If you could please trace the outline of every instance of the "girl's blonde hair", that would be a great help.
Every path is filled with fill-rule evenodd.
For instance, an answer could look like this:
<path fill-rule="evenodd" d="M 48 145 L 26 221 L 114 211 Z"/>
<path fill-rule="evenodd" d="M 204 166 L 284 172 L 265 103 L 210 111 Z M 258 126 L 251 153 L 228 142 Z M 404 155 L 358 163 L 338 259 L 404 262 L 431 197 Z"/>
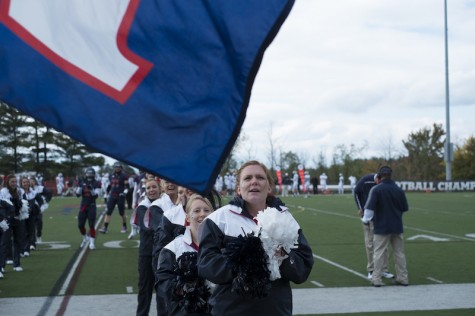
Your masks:
<path fill-rule="evenodd" d="M 195 193 L 189 198 L 186 204 L 186 212 L 188 215 L 191 210 L 191 207 L 192 203 L 196 200 L 200 200 L 206 204 L 213 213 L 214 209 L 210 201 L 206 198 L 200 195 Z"/>

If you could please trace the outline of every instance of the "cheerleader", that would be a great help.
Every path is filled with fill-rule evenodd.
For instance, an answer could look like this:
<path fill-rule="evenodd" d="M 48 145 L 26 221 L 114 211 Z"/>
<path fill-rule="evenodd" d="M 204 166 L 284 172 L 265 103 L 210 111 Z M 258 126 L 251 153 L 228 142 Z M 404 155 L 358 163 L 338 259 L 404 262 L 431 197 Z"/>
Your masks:
<path fill-rule="evenodd" d="M 4 248 L 13 247 L 13 270 L 17 272 L 23 271 L 21 265 L 20 258 L 24 248 L 25 232 L 25 225 L 24 221 L 28 216 L 28 207 L 26 202 L 25 206 L 22 201 L 22 197 L 24 192 L 23 189 L 18 187 L 16 175 L 8 175 L 6 181 L 6 186 L 0 190 L 0 200 L 5 200 L 10 203 L 13 207 L 7 215 L 7 221 L 9 225 L 9 229 L 2 235 L 2 243 L 4 244 Z"/>
<path fill-rule="evenodd" d="M 157 275 L 157 288 L 159 293 L 165 297 L 168 304 L 168 315 L 210 315 L 210 307 L 208 303 L 208 299 L 211 293 L 209 284 L 203 278 L 198 276 L 197 263 L 197 252 L 199 248 L 198 228 L 201 223 L 213 210 L 212 205 L 208 199 L 197 194 L 193 194 L 186 203 L 186 221 L 187 225 L 183 235 L 178 236 L 160 251 Z"/>
<path fill-rule="evenodd" d="M 271 194 L 274 181 L 267 167 L 258 161 L 249 161 L 240 168 L 237 174 L 237 197 L 226 206 L 222 207 L 214 212 L 204 220 L 200 228 L 200 247 L 198 255 L 198 271 L 200 275 L 216 285 L 209 302 L 212 306 L 212 315 L 254 315 L 265 316 L 292 315 L 292 294 L 290 282 L 299 284 L 307 280 L 313 265 L 313 254 L 298 224 L 283 203 Z M 283 238 L 279 235 L 284 232 L 287 237 Z"/>
<path fill-rule="evenodd" d="M 148 225 L 150 221 L 159 220 L 162 215 L 162 210 L 153 210 L 149 213 L 152 203 L 158 200 L 161 192 L 158 179 L 152 178 L 145 178 L 143 183 L 145 187 L 145 195 L 136 208 L 136 223 L 139 227 L 140 241 L 138 263 L 138 271 L 139 275 L 138 286 L 138 304 L 136 312 L 136 316 L 143 315 L 149 315 L 155 280 L 155 276 L 152 263 L 153 233 L 153 229 Z M 162 301 L 158 294 L 156 298 L 157 304 L 157 315 L 164 314 Z"/>
<path fill-rule="evenodd" d="M 31 188 L 29 179 L 25 177 L 20 179 L 23 191 L 23 199 L 28 201 L 28 206 L 29 216 L 24 220 L 26 232 L 25 239 L 25 243 L 23 251 L 23 255 L 27 258 L 30 254 L 30 250 L 36 250 L 36 225 L 37 219 L 40 213 L 40 206 L 44 203 L 41 197 L 36 191 Z"/>

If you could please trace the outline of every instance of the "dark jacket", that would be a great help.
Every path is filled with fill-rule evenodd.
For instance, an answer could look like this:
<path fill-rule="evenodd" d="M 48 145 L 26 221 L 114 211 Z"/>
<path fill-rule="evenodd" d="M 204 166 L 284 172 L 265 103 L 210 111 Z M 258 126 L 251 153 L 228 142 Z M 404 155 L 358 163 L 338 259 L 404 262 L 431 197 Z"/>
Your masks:
<path fill-rule="evenodd" d="M 402 216 L 404 212 L 408 211 L 408 203 L 404 192 L 392 179 L 383 179 L 381 183 L 371 189 L 365 208 L 374 211 L 373 224 L 374 222 L 374 233 L 382 235 L 389 234 L 403 234 L 403 227 Z"/>
<path fill-rule="evenodd" d="M 377 184 L 374 180 L 374 178 L 375 174 L 368 174 L 361 178 L 357 183 L 354 189 L 354 196 L 358 209 L 362 210 L 364 207 L 368 198 L 370 190 Z"/>
<path fill-rule="evenodd" d="M 298 231 L 298 247 L 290 251 L 288 258 L 284 260 L 280 266 L 281 278 L 270 282 L 271 286 L 268 295 L 262 298 L 246 298 L 231 291 L 233 280 L 235 276 L 228 263 L 228 258 L 223 254 L 223 250 L 229 242 L 237 239 L 239 235 L 256 229 L 257 225 L 243 208 L 244 202 L 238 197 L 232 203 L 217 210 L 207 217 L 201 225 L 200 245 L 198 255 L 198 271 L 200 275 L 216 285 L 210 300 L 213 315 L 254 315 L 265 316 L 292 315 L 292 294 L 290 281 L 299 284 L 306 281 L 314 264 L 312 251 L 301 230 Z M 279 208 L 275 203 L 279 199 L 270 199 L 267 204 L 272 207 L 276 207 L 284 212 L 289 211 L 281 204 Z"/>

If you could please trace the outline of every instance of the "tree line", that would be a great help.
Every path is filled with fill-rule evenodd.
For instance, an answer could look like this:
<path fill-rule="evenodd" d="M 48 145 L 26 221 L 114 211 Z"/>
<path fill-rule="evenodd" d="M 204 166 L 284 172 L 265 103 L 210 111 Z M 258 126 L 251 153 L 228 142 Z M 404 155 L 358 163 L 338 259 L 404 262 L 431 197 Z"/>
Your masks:
<path fill-rule="evenodd" d="M 398 154 L 394 153 L 391 144 L 386 147 L 384 157 L 363 158 L 366 146 L 359 148 L 352 144 L 349 146 L 342 144 L 335 146 L 331 161 L 326 161 L 323 153 L 318 153 L 310 160 L 307 155 L 279 149 L 278 142 L 272 136 L 272 126 L 269 132 L 268 164 L 274 172 L 279 167 L 283 174 L 288 173 L 289 175 L 301 165 L 308 171 L 312 177 L 317 177 L 324 172 L 328 175 L 330 183 L 336 183 L 340 172 L 347 178 L 352 174 L 358 178 L 366 174 L 376 172 L 381 165 L 388 164 L 394 168 L 396 179 L 412 181 L 445 181 L 444 145 L 445 141 L 445 132 L 441 124 L 435 124 L 410 133 L 406 139 L 402 141 L 405 151 Z M 0 101 L 0 174 L 18 173 L 29 171 L 42 173 L 45 179 L 53 179 L 59 172 L 71 176 L 81 175 L 85 167 L 96 166 L 108 173 L 111 166 L 105 165 L 105 158 L 90 148 L 47 126 Z M 475 179 L 475 136 L 470 136 L 463 144 L 455 146 L 452 167 L 452 180 L 462 181 Z M 223 166 L 221 174 L 234 171 L 242 162 L 237 156 L 237 151 L 247 146 L 248 140 L 245 134 L 241 134 Z"/>
<path fill-rule="evenodd" d="M 309 159 L 308 154 L 281 150 L 278 141 L 272 135 L 272 124 L 268 136 L 269 144 L 267 154 L 267 164 L 275 171 L 279 167 L 283 175 L 287 172 L 290 176 L 301 164 L 311 177 L 319 177 L 324 171 L 327 175 L 329 183 L 337 183 L 340 172 L 344 175 L 346 184 L 348 181 L 348 177 L 352 175 L 358 178 L 370 173 L 374 173 L 383 165 L 389 165 L 395 170 L 394 178 L 398 180 L 415 181 L 446 181 L 446 172 L 444 156 L 445 132 L 441 124 L 435 123 L 431 126 L 425 127 L 410 133 L 402 142 L 404 149 L 403 153 L 396 153 L 390 140 L 385 146 L 383 155 L 379 157 L 365 157 L 366 145 L 358 147 L 353 144 L 349 146 L 342 144 L 334 146 L 331 161 L 327 161 L 323 152 L 317 153 L 313 158 Z M 455 144 L 452 166 L 452 181 L 475 180 L 475 137 L 472 135 L 461 144 Z M 238 139 L 233 150 L 225 163 L 223 173 L 234 170 L 242 163 L 237 156 L 236 152 L 249 147 L 247 136 L 242 134 Z"/>
<path fill-rule="evenodd" d="M 24 114 L 15 108 L 9 106 L 5 103 L 0 101 L 0 174 L 15 174 L 25 172 L 35 172 L 43 174 L 44 179 L 53 179 L 59 172 L 70 176 L 81 175 L 85 167 L 94 166 L 104 166 L 105 162 L 105 158 L 86 146 L 72 139 L 68 136 L 55 130 Z"/>

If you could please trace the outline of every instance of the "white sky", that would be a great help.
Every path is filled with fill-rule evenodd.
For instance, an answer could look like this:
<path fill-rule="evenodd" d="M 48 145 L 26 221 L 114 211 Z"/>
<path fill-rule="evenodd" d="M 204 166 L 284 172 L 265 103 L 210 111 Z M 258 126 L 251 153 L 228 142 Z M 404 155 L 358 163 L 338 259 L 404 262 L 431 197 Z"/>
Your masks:
<path fill-rule="evenodd" d="M 328 163 L 336 145 L 363 147 L 367 143 L 367 149 L 360 157 L 386 157 L 390 146 L 393 153 L 405 152 L 401 141 L 407 139 L 409 134 L 436 123 L 446 125 L 444 26 L 444 0 L 297 0 L 292 11 L 274 41 L 266 52 L 255 82 L 247 115 L 242 131 L 250 138 L 242 147 L 239 156 L 244 159 L 257 158 L 268 164 L 270 124 L 275 146 L 282 151 L 292 151 L 304 157 L 310 168 L 321 152 L 325 153 Z M 448 0 L 449 72 L 450 94 L 450 119 L 451 141 L 461 145 L 469 136 L 475 136 L 475 0 Z"/>

